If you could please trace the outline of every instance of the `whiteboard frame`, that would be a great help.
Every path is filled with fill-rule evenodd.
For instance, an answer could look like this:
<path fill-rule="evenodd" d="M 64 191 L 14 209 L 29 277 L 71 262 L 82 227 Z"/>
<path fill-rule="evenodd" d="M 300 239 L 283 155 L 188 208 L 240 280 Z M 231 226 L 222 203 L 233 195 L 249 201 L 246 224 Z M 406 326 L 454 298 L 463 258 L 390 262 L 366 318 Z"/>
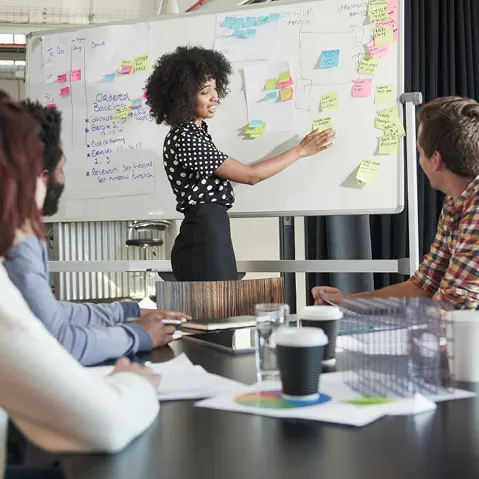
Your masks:
<path fill-rule="evenodd" d="M 407 135 L 400 144 L 398 159 L 399 160 L 397 181 L 399 182 L 399 203 L 398 208 L 382 210 L 344 210 L 338 211 L 324 210 L 280 211 L 257 213 L 240 212 L 235 213 L 234 209 L 229 212 L 230 218 L 277 217 L 292 216 L 296 217 L 311 216 L 360 215 L 383 214 L 400 214 L 405 208 L 405 180 L 404 173 L 407 159 L 404 153 L 404 146 L 408 140 Z M 204 15 L 214 15 L 227 13 L 233 11 L 231 7 L 227 8 L 209 10 L 201 12 L 173 14 L 151 17 L 142 17 L 115 22 L 86 25 L 80 25 L 56 29 L 30 32 L 27 36 L 27 48 L 26 57 L 27 65 L 25 83 L 26 81 L 26 96 L 29 97 L 30 58 L 31 44 L 35 38 L 93 28 L 120 25 L 131 25 L 147 22 L 151 23 L 169 20 L 173 18 L 191 16 L 200 17 Z M 400 14 L 398 20 L 400 34 L 398 42 L 398 58 L 399 62 L 398 69 L 399 76 L 398 83 L 398 98 L 404 93 L 405 73 L 405 58 L 404 29 L 405 25 L 404 0 L 399 0 Z M 236 9 L 247 12 L 266 8 L 264 3 L 245 5 L 238 5 Z M 275 2 L 275 6 L 299 5 L 304 3 L 308 3 L 312 0 L 303 0 L 299 2 L 287 0 Z M 169 218 L 162 216 L 158 218 L 151 217 L 150 219 L 182 219 L 183 215 L 179 214 Z M 139 219 L 128 217 L 117 217 L 114 221 Z M 399 101 L 400 114 L 403 114 L 404 107 Z M 63 222 L 80 222 L 83 220 L 66 220 Z M 327 0 L 315 0 L 319 1 L 329 1 Z M 268 2 L 267 7 L 271 6 Z"/>

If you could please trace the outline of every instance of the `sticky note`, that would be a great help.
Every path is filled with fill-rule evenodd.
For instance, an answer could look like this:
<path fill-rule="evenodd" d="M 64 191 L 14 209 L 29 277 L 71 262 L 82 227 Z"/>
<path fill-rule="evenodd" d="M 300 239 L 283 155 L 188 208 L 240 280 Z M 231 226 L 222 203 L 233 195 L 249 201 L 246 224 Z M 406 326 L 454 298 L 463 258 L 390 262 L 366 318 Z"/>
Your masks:
<path fill-rule="evenodd" d="M 290 78 L 288 81 L 282 82 L 279 83 L 279 87 L 282 89 L 284 89 L 293 85 L 294 81 Z"/>
<path fill-rule="evenodd" d="M 397 105 L 381 110 L 380 109 L 377 113 L 377 118 L 379 118 L 390 121 L 393 119 L 398 119 L 399 117 Z"/>
<path fill-rule="evenodd" d="M 403 126 L 399 119 L 395 120 L 397 121 L 392 121 L 385 125 L 383 129 L 384 133 L 385 136 L 389 136 L 400 137 L 405 136 L 405 131 Z"/>
<path fill-rule="evenodd" d="M 223 21 L 223 25 L 221 25 L 225 28 L 233 28 L 234 23 L 236 18 L 227 16 Z"/>
<path fill-rule="evenodd" d="M 128 106 L 123 106 L 125 107 L 121 107 L 116 110 L 113 116 L 113 120 L 123 119 L 128 118 L 129 114 L 130 114 L 130 110 Z"/>
<path fill-rule="evenodd" d="M 276 78 L 270 78 L 272 79 L 268 79 L 265 81 L 265 85 L 264 89 L 267 90 L 274 90 L 278 88 L 278 82 Z"/>
<path fill-rule="evenodd" d="M 264 135 L 266 128 L 266 123 L 261 120 L 252 120 L 246 129 L 245 134 L 250 137 L 255 138 L 259 137 Z"/>
<path fill-rule="evenodd" d="M 148 54 L 145 54 L 137 56 L 133 59 L 133 70 L 135 73 L 138 72 L 144 72 L 150 69 L 149 55 Z"/>
<path fill-rule="evenodd" d="M 70 76 L 71 81 L 80 81 L 82 77 L 81 70 L 72 70 Z"/>
<path fill-rule="evenodd" d="M 389 104 L 394 103 L 395 99 L 394 90 L 394 84 L 386 84 L 384 85 L 377 85 L 376 87 L 375 100 L 375 104 Z"/>
<path fill-rule="evenodd" d="M 62 96 L 66 96 L 70 94 L 70 87 L 63 87 L 65 88 L 61 88 L 59 95 Z"/>
<path fill-rule="evenodd" d="M 278 98 L 278 91 L 274 90 L 269 92 L 265 94 L 265 100 L 270 101 L 276 101 Z"/>
<path fill-rule="evenodd" d="M 53 95 L 49 93 L 45 93 L 44 96 L 44 103 L 51 103 L 55 100 L 54 99 Z"/>
<path fill-rule="evenodd" d="M 236 29 L 235 31 L 234 29 L 233 36 L 234 36 L 238 38 L 243 38 L 245 33 L 245 30 L 240 29 Z"/>
<path fill-rule="evenodd" d="M 291 79 L 291 75 L 289 71 L 285 71 L 285 72 L 280 73 L 279 78 L 279 82 L 286 82 L 290 80 Z"/>
<path fill-rule="evenodd" d="M 292 100 L 293 96 L 293 89 L 290 87 L 280 90 L 280 97 L 281 101 L 287 101 Z"/>
<path fill-rule="evenodd" d="M 254 38 L 256 35 L 256 29 L 251 28 L 247 28 L 249 29 L 246 29 L 243 36 L 246 38 Z"/>
<path fill-rule="evenodd" d="M 115 74 L 113 73 L 105 75 L 104 74 L 103 81 L 108 82 L 113 82 L 115 79 Z"/>
<path fill-rule="evenodd" d="M 58 83 L 62 83 L 67 81 L 67 74 L 61 74 L 57 76 L 57 80 L 56 80 Z"/>
<path fill-rule="evenodd" d="M 256 26 L 257 18 L 258 17 L 247 17 L 245 21 L 244 26 L 246 28 Z"/>
<path fill-rule="evenodd" d="M 361 61 L 359 65 L 358 72 L 361 74 L 371 75 L 375 75 L 379 66 L 380 60 L 380 58 L 376 58 L 368 55 L 365 55 Z"/>
<path fill-rule="evenodd" d="M 332 128 L 332 118 L 330 117 L 326 117 L 324 118 L 319 118 L 314 120 L 313 123 L 313 128 L 311 129 L 315 130 L 319 129 L 320 130 L 324 130 Z"/>
<path fill-rule="evenodd" d="M 369 0 L 369 7 L 374 6 L 384 5 L 388 5 L 388 0 Z"/>
<path fill-rule="evenodd" d="M 336 109 L 339 107 L 339 96 L 337 91 L 331 91 L 321 96 L 320 99 L 321 108 L 322 112 L 325 112 Z"/>
<path fill-rule="evenodd" d="M 249 123 L 248 128 L 254 128 L 252 129 L 259 128 L 262 126 L 263 122 L 262 120 L 253 120 Z"/>
<path fill-rule="evenodd" d="M 236 29 L 240 29 L 244 27 L 244 22 L 245 24 L 244 18 L 240 18 L 235 18 L 232 28 Z"/>
<path fill-rule="evenodd" d="M 142 100 L 141 98 L 137 98 L 137 99 L 132 100 L 130 105 L 130 109 L 136 109 L 141 108 L 142 104 Z"/>
<path fill-rule="evenodd" d="M 45 78 L 45 83 L 47 84 L 51 84 L 56 82 L 58 77 L 53 74 L 48 74 Z"/>
<path fill-rule="evenodd" d="M 381 22 L 377 22 L 376 24 L 376 28 L 383 27 L 391 27 L 393 31 L 393 41 L 397 41 L 399 35 L 397 21 L 394 19 L 389 19 L 389 20 Z"/>
<path fill-rule="evenodd" d="M 375 46 L 382 46 L 387 45 L 393 43 L 394 39 L 394 35 L 393 30 L 391 26 L 382 27 L 374 28 L 374 38 Z"/>
<path fill-rule="evenodd" d="M 268 22 L 275 22 L 280 20 L 280 14 L 278 13 L 270 13 L 268 16 Z"/>
<path fill-rule="evenodd" d="M 121 66 L 118 72 L 119 74 L 123 75 L 127 75 L 132 73 L 133 71 L 133 65 L 131 60 L 123 60 L 121 64 Z"/>
<path fill-rule="evenodd" d="M 379 161 L 369 160 L 363 160 L 357 168 L 356 177 L 358 184 L 365 184 L 374 182 L 376 180 L 377 174 L 381 164 Z"/>
<path fill-rule="evenodd" d="M 392 154 L 398 152 L 399 140 L 397 136 L 390 136 L 384 135 L 379 138 L 379 142 L 378 153 L 382 155 L 383 154 Z"/>
<path fill-rule="evenodd" d="M 360 79 L 362 80 L 357 80 L 353 81 L 352 93 L 352 97 L 369 97 L 371 94 L 372 83 L 372 79 Z"/>
<path fill-rule="evenodd" d="M 374 45 L 374 40 L 371 41 L 371 42 L 367 44 L 368 49 L 370 54 L 370 56 L 377 58 L 378 57 L 383 57 L 389 53 L 390 49 L 390 45 L 386 45 L 378 47 Z"/>
<path fill-rule="evenodd" d="M 257 18 L 256 26 L 260 26 L 268 22 L 269 17 L 267 16 L 261 16 Z"/>
<path fill-rule="evenodd" d="M 320 69 L 333 68 L 334 68 L 338 67 L 339 63 L 339 49 L 335 49 L 337 50 L 326 50 L 322 51 L 320 58 Z"/>
<path fill-rule="evenodd" d="M 48 104 L 47 103 L 46 108 L 56 108 L 56 104 L 52 103 Z"/>
<path fill-rule="evenodd" d="M 389 19 L 388 5 L 386 4 L 381 4 L 377 5 L 370 5 L 368 9 L 368 15 L 371 22 L 371 23 L 375 23 L 379 21 L 385 21 Z"/>

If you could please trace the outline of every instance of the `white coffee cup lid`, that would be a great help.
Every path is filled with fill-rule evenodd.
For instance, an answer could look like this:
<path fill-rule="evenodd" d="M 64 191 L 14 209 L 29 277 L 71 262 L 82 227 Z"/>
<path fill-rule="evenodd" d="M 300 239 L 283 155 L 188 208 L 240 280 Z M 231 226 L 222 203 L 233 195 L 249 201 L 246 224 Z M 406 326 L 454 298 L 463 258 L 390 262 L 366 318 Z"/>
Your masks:
<path fill-rule="evenodd" d="M 281 327 L 276 331 L 275 338 L 275 342 L 277 346 L 304 347 L 308 347 L 323 346 L 328 344 L 328 338 L 322 329 L 310 327 L 297 328 L 291 327 Z"/>
<path fill-rule="evenodd" d="M 313 320 L 322 320 L 341 319 L 343 316 L 343 314 L 339 307 L 333 306 L 307 306 L 300 311 L 299 317 L 300 319 Z"/>

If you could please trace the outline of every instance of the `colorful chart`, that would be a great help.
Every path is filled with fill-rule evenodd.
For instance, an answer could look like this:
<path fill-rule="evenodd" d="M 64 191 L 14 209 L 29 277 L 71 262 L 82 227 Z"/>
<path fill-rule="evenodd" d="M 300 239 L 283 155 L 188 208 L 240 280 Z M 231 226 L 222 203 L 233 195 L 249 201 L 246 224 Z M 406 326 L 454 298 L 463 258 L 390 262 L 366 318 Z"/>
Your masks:
<path fill-rule="evenodd" d="M 235 402 L 244 406 L 269 409 L 282 409 L 308 407 L 319 405 L 327 402 L 331 400 L 331 397 L 324 394 L 320 394 L 319 398 L 312 401 L 301 401 L 287 400 L 282 397 L 282 391 L 278 390 L 272 390 L 268 391 L 261 391 L 242 394 L 234 398 Z"/>

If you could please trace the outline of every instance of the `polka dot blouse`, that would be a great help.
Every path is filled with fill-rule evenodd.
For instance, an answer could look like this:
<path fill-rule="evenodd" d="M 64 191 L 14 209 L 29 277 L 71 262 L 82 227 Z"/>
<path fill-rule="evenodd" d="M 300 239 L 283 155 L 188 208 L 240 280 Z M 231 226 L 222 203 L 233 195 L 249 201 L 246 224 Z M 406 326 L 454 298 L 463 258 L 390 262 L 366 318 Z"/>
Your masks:
<path fill-rule="evenodd" d="M 218 203 L 230 208 L 234 202 L 234 194 L 230 182 L 218 178 L 214 176 L 215 171 L 221 166 L 228 156 L 217 149 L 208 133 L 206 122 L 200 128 L 193 122 L 186 122 L 171 129 L 165 139 L 163 152 L 165 169 L 172 188 L 177 200 L 177 210 L 183 212 L 192 206 L 201 203 Z"/>

